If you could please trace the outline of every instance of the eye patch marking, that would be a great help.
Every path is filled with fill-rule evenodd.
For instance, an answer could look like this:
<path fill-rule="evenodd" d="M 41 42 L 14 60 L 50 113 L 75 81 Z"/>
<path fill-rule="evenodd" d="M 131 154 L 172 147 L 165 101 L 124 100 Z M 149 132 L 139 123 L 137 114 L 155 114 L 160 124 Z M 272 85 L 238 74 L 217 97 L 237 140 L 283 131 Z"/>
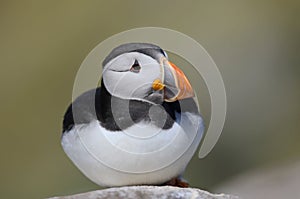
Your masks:
<path fill-rule="evenodd" d="M 130 71 L 130 69 L 122 70 L 109 69 L 110 71 L 117 72 L 126 72 Z"/>
<path fill-rule="evenodd" d="M 141 67 L 137 60 L 135 60 L 134 64 L 131 66 L 130 71 L 136 73 L 140 72 L 141 68 Z"/>

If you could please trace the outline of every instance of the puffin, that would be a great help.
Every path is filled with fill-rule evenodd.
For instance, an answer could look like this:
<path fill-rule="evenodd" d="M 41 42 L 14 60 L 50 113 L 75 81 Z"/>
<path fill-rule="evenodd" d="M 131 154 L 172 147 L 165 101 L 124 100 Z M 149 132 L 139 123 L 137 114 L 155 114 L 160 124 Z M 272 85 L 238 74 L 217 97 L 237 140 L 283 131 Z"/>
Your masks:
<path fill-rule="evenodd" d="M 156 45 L 148 43 L 127 43 L 114 48 L 103 61 L 102 65 L 103 69 L 98 87 L 87 91 L 82 94 L 70 104 L 64 115 L 61 142 L 63 150 L 79 170 L 88 178 L 95 183 L 103 187 L 111 187 L 137 185 L 168 185 L 180 187 L 189 187 L 188 182 L 182 176 L 188 164 L 200 143 L 204 130 L 204 123 L 195 99 L 195 94 L 188 79 L 180 68 L 168 60 L 167 54 L 163 49 Z"/>

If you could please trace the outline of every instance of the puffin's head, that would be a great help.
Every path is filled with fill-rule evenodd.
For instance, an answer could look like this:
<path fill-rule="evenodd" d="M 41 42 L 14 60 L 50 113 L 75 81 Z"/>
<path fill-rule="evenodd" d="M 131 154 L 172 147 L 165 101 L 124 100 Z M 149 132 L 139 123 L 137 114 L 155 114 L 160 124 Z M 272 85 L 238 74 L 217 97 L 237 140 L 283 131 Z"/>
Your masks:
<path fill-rule="evenodd" d="M 174 64 L 168 61 L 167 54 L 159 47 L 155 45 L 146 43 L 129 43 L 121 45 L 116 48 L 107 56 L 103 62 L 103 83 L 105 87 L 111 95 L 124 99 L 133 99 L 142 101 L 146 101 L 151 103 L 160 104 L 164 101 L 170 102 L 195 96 L 193 90 L 188 80 L 182 71 Z"/>

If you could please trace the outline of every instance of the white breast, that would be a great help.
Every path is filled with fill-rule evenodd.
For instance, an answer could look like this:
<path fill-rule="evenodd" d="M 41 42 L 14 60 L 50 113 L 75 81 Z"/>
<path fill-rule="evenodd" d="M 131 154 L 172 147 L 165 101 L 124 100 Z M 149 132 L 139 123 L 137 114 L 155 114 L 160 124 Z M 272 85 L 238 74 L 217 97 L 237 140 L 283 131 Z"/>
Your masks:
<path fill-rule="evenodd" d="M 109 131 L 100 126 L 99 122 L 95 120 L 89 124 L 76 125 L 70 132 L 64 134 L 62 138 L 62 145 L 66 153 L 78 168 L 89 178 L 96 183 L 102 186 L 117 186 L 139 184 L 157 184 L 165 182 L 181 174 L 194 153 L 200 141 L 203 131 L 203 122 L 200 116 L 189 113 L 182 113 L 180 123 L 175 123 L 171 129 L 165 130 L 160 129 L 149 123 L 142 122 L 129 128 L 124 131 L 116 131 L 118 132 Z"/>

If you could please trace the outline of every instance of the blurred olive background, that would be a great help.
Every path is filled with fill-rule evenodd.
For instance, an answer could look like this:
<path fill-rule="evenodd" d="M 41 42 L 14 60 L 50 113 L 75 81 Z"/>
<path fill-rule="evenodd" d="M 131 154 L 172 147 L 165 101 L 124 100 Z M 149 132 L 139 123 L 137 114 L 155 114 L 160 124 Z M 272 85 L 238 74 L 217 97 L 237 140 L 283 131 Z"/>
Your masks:
<path fill-rule="evenodd" d="M 99 187 L 91 182 L 80 173 L 65 155 L 60 145 L 61 125 L 64 112 L 71 100 L 72 89 L 77 70 L 85 57 L 97 44 L 112 35 L 131 28 L 147 26 L 155 26 L 173 29 L 191 36 L 204 46 L 217 64 L 224 79 L 228 101 L 228 109 L 225 127 L 219 141 L 213 151 L 204 159 L 200 160 L 195 157 L 189 165 L 185 176 L 193 186 L 213 191 L 217 187 L 246 172 L 260 168 L 270 168 L 299 161 L 300 149 L 299 140 L 300 120 L 300 54 L 300 1 L 136 1 L 118 1 L 0 1 L 0 89 L 1 130 L 0 149 L 1 158 L 0 171 L 0 198 L 43 198 L 58 195 L 63 195 L 98 189 Z M 204 115 L 208 115 L 209 107 L 203 107 Z M 224 191 L 234 193 L 234 189 Z"/>

